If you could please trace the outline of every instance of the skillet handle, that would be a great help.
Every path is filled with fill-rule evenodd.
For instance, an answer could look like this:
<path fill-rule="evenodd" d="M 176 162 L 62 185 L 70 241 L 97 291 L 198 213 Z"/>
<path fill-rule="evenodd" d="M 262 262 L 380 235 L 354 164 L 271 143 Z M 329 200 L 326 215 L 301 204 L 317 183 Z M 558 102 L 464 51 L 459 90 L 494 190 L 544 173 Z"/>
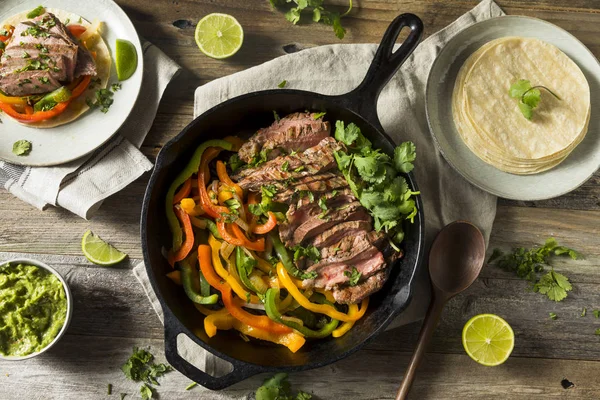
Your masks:
<path fill-rule="evenodd" d="M 233 360 L 227 360 L 233 367 L 232 371 L 225 375 L 220 377 L 214 377 L 199 369 L 190 363 L 181 356 L 178 351 L 177 338 L 182 331 L 175 328 L 179 323 L 176 319 L 169 316 L 165 312 L 165 357 L 170 365 L 190 379 L 206 388 L 213 390 L 220 390 L 239 382 L 264 371 L 261 367 Z"/>
<path fill-rule="evenodd" d="M 362 82 L 352 91 L 339 97 L 345 107 L 354 111 L 379 127 L 381 126 L 377 115 L 377 100 L 381 91 L 417 46 L 423 32 L 423 22 L 414 14 L 406 13 L 400 15 L 394 19 L 387 29 L 383 37 L 370 66 Z M 406 27 L 410 27 L 410 34 L 397 50 L 393 52 L 394 45 L 400 33 Z"/>

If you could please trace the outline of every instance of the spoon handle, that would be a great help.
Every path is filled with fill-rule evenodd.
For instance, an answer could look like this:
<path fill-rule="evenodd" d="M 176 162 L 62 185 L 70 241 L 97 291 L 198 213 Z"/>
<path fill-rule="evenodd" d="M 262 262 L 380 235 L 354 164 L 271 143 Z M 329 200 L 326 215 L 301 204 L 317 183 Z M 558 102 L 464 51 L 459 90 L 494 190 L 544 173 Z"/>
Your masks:
<path fill-rule="evenodd" d="M 418 367 L 425 353 L 428 344 L 438 323 L 446 301 L 444 297 L 434 289 L 432 295 L 433 296 L 422 326 L 415 350 L 409 363 L 403 379 L 396 396 L 396 400 L 405 400 L 408 395 Z"/>

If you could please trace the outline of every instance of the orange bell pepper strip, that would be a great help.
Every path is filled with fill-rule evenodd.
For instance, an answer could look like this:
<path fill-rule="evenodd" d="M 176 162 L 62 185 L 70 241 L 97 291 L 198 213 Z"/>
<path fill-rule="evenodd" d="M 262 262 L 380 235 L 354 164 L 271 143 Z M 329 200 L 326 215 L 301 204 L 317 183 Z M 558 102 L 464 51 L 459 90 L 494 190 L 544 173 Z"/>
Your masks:
<path fill-rule="evenodd" d="M 223 303 L 232 316 L 240 322 L 249 326 L 275 334 L 283 334 L 293 332 L 289 327 L 279 324 L 273 321 L 266 316 L 260 316 L 249 313 L 242 309 L 239 305 L 234 302 L 230 285 L 219 277 L 212 266 L 211 257 L 211 248 L 207 245 L 200 245 L 198 248 L 198 257 L 202 273 L 210 285 L 221 292 Z"/>
<path fill-rule="evenodd" d="M 256 225 L 252 227 L 252 232 L 258 234 L 265 234 L 269 232 L 276 227 L 277 223 L 277 219 L 275 214 L 269 210 L 268 214 L 269 218 L 268 221 L 261 225 Z"/>
<path fill-rule="evenodd" d="M 207 215 L 211 216 L 213 218 L 220 218 L 222 213 L 228 214 L 230 210 L 226 207 L 214 205 L 211 201 L 206 188 L 206 185 L 209 178 L 208 163 L 214 159 L 219 154 L 220 150 L 211 146 L 204 153 L 200 165 L 197 178 L 200 197 L 200 203 Z"/>
<path fill-rule="evenodd" d="M 236 136 L 228 136 L 223 139 L 233 145 L 232 150 L 237 152 L 246 141 Z"/>
<path fill-rule="evenodd" d="M 10 104 L 14 104 L 24 106 L 28 103 L 27 102 L 23 97 L 7 96 L 0 92 L 0 101 L 1 103 Z"/>
<path fill-rule="evenodd" d="M 266 238 L 262 237 L 254 241 L 250 241 L 245 235 L 241 229 L 237 224 L 231 224 L 231 228 L 233 232 L 237 239 L 238 239 L 242 242 L 241 246 L 245 247 L 250 250 L 253 250 L 261 252 L 265 250 L 265 239 Z"/>
<path fill-rule="evenodd" d="M 83 78 L 72 91 L 71 96 L 69 100 L 69 102 L 73 100 L 83 94 L 88 87 L 91 81 L 91 75 L 87 75 L 83 77 Z"/>
<path fill-rule="evenodd" d="M 79 38 L 87 29 L 87 28 L 81 25 L 77 24 L 71 24 L 67 25 L 67 28 L 70 32 L 75 38 Z"/>
<path fill-rule="evenodd" d="M 268 331 L 257 328 L 244 324 L 238 320 L 234 320 L 233 325 L 235 329 L 247 336 L 267 341 L 285 346 L 294 353 L 298 351 L 305 343 L 307 339 L 295 332 L 293 332 L 282 334 L 275 334 Z"/>
<path fill-rule="evenodd" d="M 194 244 L 194 235 L 192 226 L 190 216 L 179 207 L 175 207 L 174 211 L 177 217 L 183 225 L 185 237 L 185 240 L 180 248 L 174 253 L 169 254 L 168 261 L 172 268 L 174 266 L 175 262 L 180 261 L 186 258 L 192 249 Z"/>
<path fill-rule="evenodd" d="M 183 199 L 190 196 L 189 195 L 192 187 L 192 179 L 190 176 L 184 183 L 181 188 L 175 195 L 173 199 L 173 204 L 177 204 Z"/>
<path fill-rule="evenodd" d="M 175 270 L 166 274 L 166 276 L 178 285 L 182 286 L 181 275 L 181 271 L 177 270 Z"/>
<path fill-rule="evenodd" d="M 233 189 L 239 197 L 241 199 L 243 199 L 243 191 L 241 187 L 233 182 L 229 176 L 227 172 L 225 164 L 219 160 L 216 164 L 217 174 L 221 182 L 227 186 Z"/>

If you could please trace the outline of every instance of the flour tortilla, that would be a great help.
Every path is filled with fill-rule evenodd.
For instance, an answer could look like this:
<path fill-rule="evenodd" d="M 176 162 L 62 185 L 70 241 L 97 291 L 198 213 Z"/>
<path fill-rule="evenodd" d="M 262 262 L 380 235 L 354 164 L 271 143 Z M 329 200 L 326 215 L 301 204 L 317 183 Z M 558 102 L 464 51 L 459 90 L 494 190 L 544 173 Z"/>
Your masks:
<path fill-rule="evenodd" d="M 101 36 L 98 34 L 92 37 L 88 40 L 89 50 L 96 53 L 96 60 L 97 75 L 96 77 L 100 79 L 100 83 L 88 89 L 80 96 L 71 102 L 68 107 L 64 112 L 57 116 L 47 120 L 34 123 L 21 123 L 22 125 L 39 128 L 53 128 L 70 122 L 76 119 L 90 109 L 85 99 L 95 100 L 95 94 L 96 90 L 107 87 L 110 75 L 110 71 L 112 62 L 109 49 Z M 45 10 L 55 15 L 63 24 L 67 19 L 72 23 L 79 24 L 87 28 L 91 27 L 91 23 L 74 13 L 58 9 L 45 7 Z M 15 26 L 19 23 L 28 19 L 26 15 L 32 10 L 28 10 L 12 16 L 0 24 L 0 26 L 9 25 Z M 6 114 L 5 117 L 12 118 Z"/>
<path fill-rule="evenodd" d="M 465 144 L 482 160 L 504 171 L 519 174 L 537 173 L 558 165 L 585 138 L 591 110 L 589 86 L 583 74 L 576 64 L 557 48 L 537 39 L 513 37 L 506 37 L 489 42 L 476 51 L 463 65 L 457 77 L 452 100 L 453 116 L 458 131 Z M 529 79 L 533 85 L 542 85 L 550 88 L 563 99 L 559 101 L 542 89 L 542 100 L 535 110 L 531 122 L 523 117 L 518 107 L 518 100 L 508 96 L 509 87 L 519 79 Z"/>

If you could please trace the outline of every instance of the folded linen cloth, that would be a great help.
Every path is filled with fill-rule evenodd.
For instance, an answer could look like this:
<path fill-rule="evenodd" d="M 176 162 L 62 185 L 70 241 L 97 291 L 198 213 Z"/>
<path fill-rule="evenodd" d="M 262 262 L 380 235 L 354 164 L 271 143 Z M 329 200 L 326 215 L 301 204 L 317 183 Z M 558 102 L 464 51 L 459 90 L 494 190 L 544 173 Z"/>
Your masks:
<path fill-rule="evenodd" d="M 383 127 L 396 143 L 409 140 L 416 144 L 417 158 L 414 171 L 424 204 L 426 246 L 427 252 L 434 237 L 443 226 L 455 220 L 469 220 L 481 229 L 487 244 L 496 211 L 496 198 L 471 185 L 449 166 L 436 148 L 428 129 L 425 110 L 425 87 L 429 71 L 434 60 L 446 42 L 458 32 L 476 22 L 504 15 L 501 9 L 491 0 L 485 0 L 446 28 L 424 40 L 382 92 L 378 104 L 378 114 Z M 283 56 L 261 65 L 211 82 L 197 89 L 195 95 L 195 117 L 213 106 L 233 97 L 246 93 L 276 87 L 278 83 L 285 79 L 289 88 L 309 90 L 325 94 L 342 94 L 356 87 L 365 75 L 377 48 L 375 44 L 342 44 L 314 48 Z M 426 260 L 417 278 L 413 299 L 407 310 L 392 323 L 389 329 L 415 321 L 423 317 L 429 302 L 429 281 Z M 205 367 L 207 373 L 214 373 L 218 376 L 226 374 L 229 370 L 229 364 L 215 357 L 190 341 L 180 345 L 179 349 L 182 355 L 189 355 L 188 361 Z M 144 288 L 153 307 L 162 321 L 162 311 L 149 283 L 143 262 L 134 268 L 134 273 Z"/>
<path fill-rule="evenodd" d="M 44 209 L 49 205 L 65 208 L 85 219 L 89 219 L 107 197 L 122 189 L 152 168 L 152 164 L 139 149 L 152 125 L 162 95 L 166 87 L 180 69 L 178 65 L 155 46 L 148 42 L 143 42 L 144 69 L 143 84 L 137 102 L 130 115 L 117 134 L 105 144 L 91 154 L 63 165 L 48 167 L 30 167 L 15 165 L 0 161 L 0 185 L 17 197 L 39 209 Z"/>

